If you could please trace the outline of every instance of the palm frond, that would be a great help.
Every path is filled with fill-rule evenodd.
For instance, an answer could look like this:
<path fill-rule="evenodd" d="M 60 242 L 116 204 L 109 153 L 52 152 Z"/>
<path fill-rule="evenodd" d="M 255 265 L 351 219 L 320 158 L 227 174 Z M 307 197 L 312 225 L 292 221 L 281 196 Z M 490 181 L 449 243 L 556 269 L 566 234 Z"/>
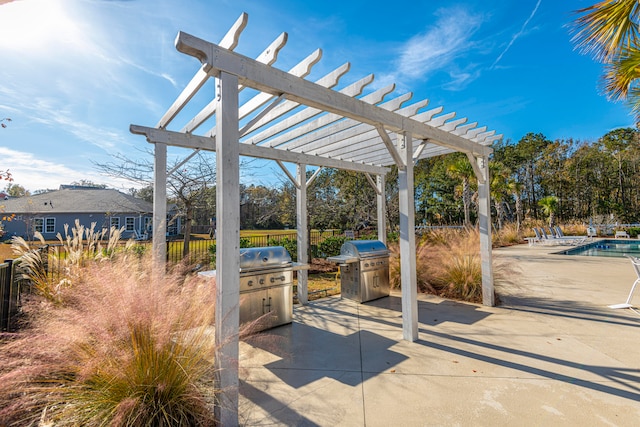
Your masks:
<path fill-rule="evenodd" d="M 605 72 L 603 78 L 603 85 L 609 99 L 615 101 L 624 100 L 628 98 L 630 91 L 634 87 L 634 83 L 640 76 L 640 51 L 635 49 L 631 50 L 624 50 L 619 58 L 605 66 Z"/>
<path fill-rule="evenodd" d="M 636 0 L 605 0 L 589 7 L 575 11 L 580 15 L 574 22 L 574 35 L 572 39 L 578 49 L 583 53 L 591 55 L 598 61 L 609 62 L 614 58 L 619 55 L 622 50 L 637 47 L 639 36 L 638 22 L 640 14 L 640 3 Z"/>

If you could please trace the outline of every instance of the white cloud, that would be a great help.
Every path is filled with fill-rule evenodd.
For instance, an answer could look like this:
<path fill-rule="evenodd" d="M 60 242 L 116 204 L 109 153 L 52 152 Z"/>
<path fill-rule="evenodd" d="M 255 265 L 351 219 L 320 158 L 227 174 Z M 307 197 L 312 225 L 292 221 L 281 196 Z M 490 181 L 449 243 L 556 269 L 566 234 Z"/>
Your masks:
<path fill-rule="evenodd" d="M 0 146 L 0 156 L 2 163 L 11 173 L 15 183 L 32 192 L 37 190 L 56 189 L 62 184 L 67 184 L 89 180 L 95 183 L 107 185 L 112 188 L 127 189 L 134 187 L 140 187 L 140 184 L 135 184 L 127 180 L 102 175 L 94 170 L 87 168 L 82 169 L 76 166 L 72 168 L 61 164 L 42 159 L 31 153 L 14 150 Z"/>
<path fill-rule="evenodd" d="M 460 71 L 462 72 L 453 71 L 449 73 L 451 80 L 444 85 L 443 88 L 449 90 L 456 91 L 461 90 L 465 88 L 467 84 L 479 77 L 481 73 L 480 69 L 479 69 L 474 66 L 467 67 L 472 71 Z"/>
<path fill-rule="evenodd" d="M 473 47 L 473 42 L 471 37 L 480 26 L 482 22 L 482 17 L 478 15 L 473 15 L 461 8 L 453 8 L 449 9 L 441 9 L 437 12 L 438 20 L 425 32 L 414 37 L 407 42 L 402 49 L 396 73 L 412 79 L 420 78 L 436 70 L 443 69 L 453 62 L 457 56 Z"/>

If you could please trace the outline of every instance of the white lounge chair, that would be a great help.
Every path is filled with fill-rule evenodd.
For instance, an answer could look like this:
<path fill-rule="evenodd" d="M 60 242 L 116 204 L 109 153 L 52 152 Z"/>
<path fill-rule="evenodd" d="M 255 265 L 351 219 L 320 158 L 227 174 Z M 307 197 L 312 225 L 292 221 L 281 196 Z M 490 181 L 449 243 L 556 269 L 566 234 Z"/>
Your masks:
<path fill-rule="evenodd" d="M 565 236 L 562 230 L 559 226 L 555 226 L 554 229 L 556 233 L 557 238 L 562 238 L 572 240 L 575 242 L 571 244 L 580 244 L 586 241 L 587 240 L 591 240 L 589 236 Z"/>
<path fill-rule="evenodd" d="M 553 244 L 560 245 L 577 245 L 582 243 L 587 239 L 582 236 L 556 236 L 552 235 L 551 237 L 547 234 L 544 228 L 540 228 L 540 231 L 543 237 L 543 243 Z"/>
<path fill-rule="evenodd" d="M 615 237 L 613 238 L 630 238 L 629 234 L 625 231 L 624 230 L 622 231 L 616 231 L 615 233 Z"/>
<path fill-rule="evenodd" d="M 609 308 L 616 309 L 624 309 L 628 308 L 633 310 L 634 312 L 638 313 L 634 308 L 634 307 L 631 303 L 636 286 L 640 283 L 640 258 L 635 257 L 627 256 L 630 260 L 634 268 L 637 277 L 632 286 L 629 294 L 626 301 L 620 304 L 609 305 Z"/>

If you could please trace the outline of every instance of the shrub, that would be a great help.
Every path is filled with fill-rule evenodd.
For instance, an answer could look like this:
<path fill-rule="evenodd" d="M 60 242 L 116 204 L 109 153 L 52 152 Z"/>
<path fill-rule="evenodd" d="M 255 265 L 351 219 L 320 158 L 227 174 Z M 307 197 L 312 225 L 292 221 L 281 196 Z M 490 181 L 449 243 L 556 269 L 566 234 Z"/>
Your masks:
<path fill-rule="evenodd" d="M 640 233 L 640 227 L 630 227 L 628 230 L 628 232 L 631 238 L 637 238 Z"/>
<path fill-rule="evenodd" d="M 215 391 L 212 387 L 214 350 L 209 328 L 213 321 L 215 297 L 214 282 L 185 274 L 178 269 L 166 275 L 153 271 L 150 257 L 122 251 L 107 261 L 87 258 L 84 263 L 72 265 L 69 269 L 70 285 L 59 290 L 56 305 L 36 294 L 23 304 L 28 323 L 18 332 L 0 344 L 0 425 L 42 425 L 125 426 L 214 425 L 212 409 Z"/>
<path fill-rule="evenodd" d="M 299 261 L 297 257 L 297 239 L 285 236 L 280 238 L 269 238 L 268 243 L 269 246 L 283 246 L 289 253 L 292 259 Z"/>
<path fill-rule="evenodd" d="M 343 236 L 332 236 L 327 238 L 318 244 L 318 252 L 321 257 L 326 257 L 339 255 L 342 246 L 347 239 Z"/>
<path fill-rule="evenodd" d="M 213 268 L 215 268 L 216 257 L 217 249 L 217 245 L 218 244 L 214 243 L 210 245 L 209 245 L 207 250 L 209 254 L 210 261 L 213 265 Z M 254 247 L 250 239 L 241 237 L 239 243 L 239 247 L 242 248 L 250 248 Z"/>

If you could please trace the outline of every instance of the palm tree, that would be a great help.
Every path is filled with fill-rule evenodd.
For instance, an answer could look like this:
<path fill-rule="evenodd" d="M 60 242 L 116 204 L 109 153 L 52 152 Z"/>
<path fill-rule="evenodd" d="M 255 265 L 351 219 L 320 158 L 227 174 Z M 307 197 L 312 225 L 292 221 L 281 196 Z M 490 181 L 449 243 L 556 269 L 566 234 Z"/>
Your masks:
<path fill-rule="evenodd" d="M 543 213 L 549 217 L 549 227 L 553 227 L 555 224 L 555 215 L 558 208 L 558 198 L 555 196 L 547 196 L 539 200 L 538 204 L 542 209 Z"/>
<path fill-rule="evenodd" d="M 640 87 L 638 80 L 640 76 L 640 54 L 638 43 L 640 35 L 640 29 L 638 25 L 640 17 L 640 3 L 636 0 L 603 0 L 591 6 L 577 11 L 581 15 L 574 21 L 575 33 L 573 40 L 582 53 L 592 55 L 598 61 L 605 65 L 605 71 L 603 77 L 604 88 L 610 100 L 628 100 L 636 117 L 636 122 L 640 122 Z"/>
<path fill-rule="evenodd" d="M 494 205 L 496 210 L 496 218 L 498 225 L 498 229 L 502 229 L 503 224 L 505 197 L 508 190 L 508 182 L 510 171 L 501 162 L 491 161 L 489 164 L 491 183 L 490 181 L 490 187 L 491 197 L 494 201 Z"/>
<path fill-rule="evenodd" d="M 507 182 L 507 189 L 509 193 L 514 195 L 515 200 L 516 222 L 516 229 L 519 233 L 523 218 L 523 210 L 522 199 L 521 195 L 524 185 L 512 178 L 509 178 Z"/>
<path fill-rule="evenodd" d="M 470 216 L 470 208 L 472 201 L 472 194 L 470 181 L 474 176 L 474 171 L 469 161 L 466 157 L 458 156 L 447 166 L 447 173 L 452 177 L 461 180 L 462 188 L 462 196 L 464 216 L 464 223 L 465 227 L 471 227 Z"/>

